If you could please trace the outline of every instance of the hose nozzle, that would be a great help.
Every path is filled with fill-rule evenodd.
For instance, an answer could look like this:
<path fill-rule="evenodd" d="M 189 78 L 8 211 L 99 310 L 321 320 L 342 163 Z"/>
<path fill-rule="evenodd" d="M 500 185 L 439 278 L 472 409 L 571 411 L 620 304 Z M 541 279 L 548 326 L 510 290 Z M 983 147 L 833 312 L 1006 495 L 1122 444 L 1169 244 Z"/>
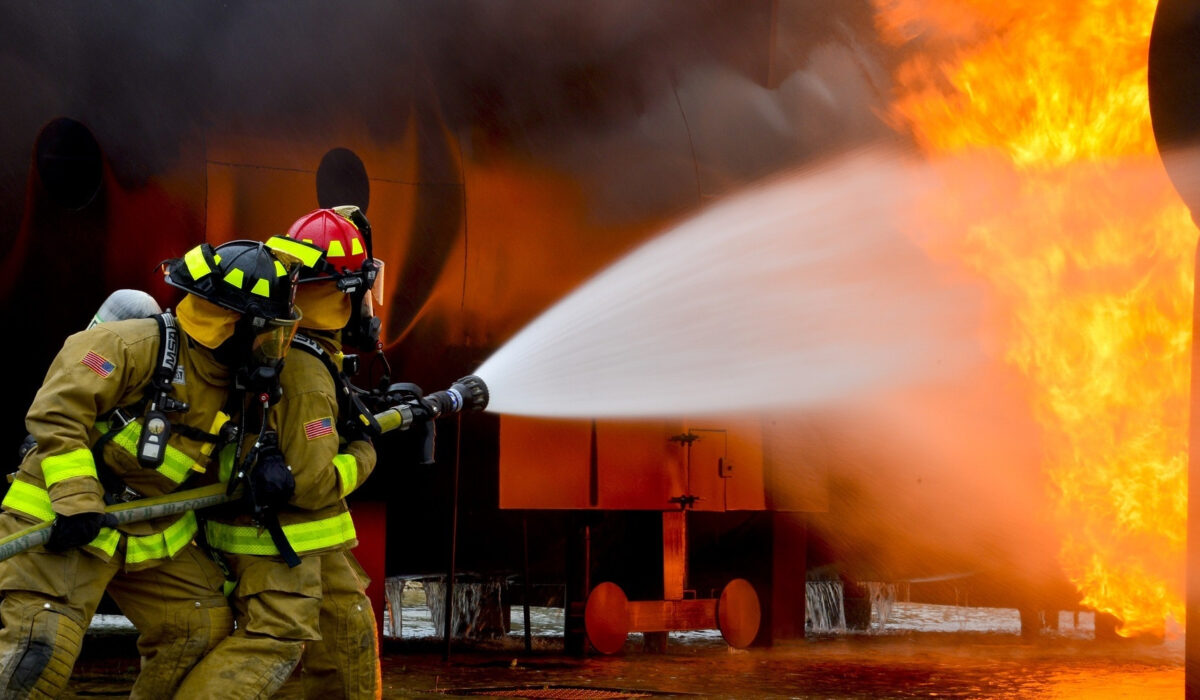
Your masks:
<path fill-rule="evenodd" d="M 485 409 L 489 400 L 489 393 L 486 385 L 478 376 L 469 375 L 455 381 L 448 390 L 434 392 L 423 398 L 435 418 L 445 414 L 464 412 L 477 412 Z"/>
<path fill-rule="evenodd" d="M 381 433 L 397 429 L 402 430 L 423 419 L 436 419 L 443 416 L 461 412 L 477 412 L 485 409 L 489 400 L 489 393 L 486 385 L 478 376 L 469 375 L 454 382 L 449 389 L 435 392 L 423 397 L 415 386 L 410 384 L 398 384 L 388 389 L 389 397 L 397 401 L 396 405 L 374 416 Z"/>

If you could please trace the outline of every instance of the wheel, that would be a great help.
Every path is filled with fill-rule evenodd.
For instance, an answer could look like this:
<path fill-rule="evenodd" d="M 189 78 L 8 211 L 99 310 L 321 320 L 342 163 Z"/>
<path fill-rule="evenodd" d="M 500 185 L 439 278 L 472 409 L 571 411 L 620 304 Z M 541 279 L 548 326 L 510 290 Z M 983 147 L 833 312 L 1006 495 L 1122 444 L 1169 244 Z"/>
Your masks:
<path fill-rule="evenodd" d="M 628 635 L 628 598 L 619 586 L 611 582 L 603 582 L 596 586 L 588 596 L 585 609 L 585 629 L 588 640 L 597 651 L 604 654 L 614 654 L 622 648 Z"/>
<path fill-rule="evenodd" d="M 761 610 L 758 597 L 752 585 L 744 579 L 731 580 L 724 588 L 717 603 L 717 623 L 722 636 L 731 647 L 740 649 L 749 646 L 757 635 L 761 620 Z"/>

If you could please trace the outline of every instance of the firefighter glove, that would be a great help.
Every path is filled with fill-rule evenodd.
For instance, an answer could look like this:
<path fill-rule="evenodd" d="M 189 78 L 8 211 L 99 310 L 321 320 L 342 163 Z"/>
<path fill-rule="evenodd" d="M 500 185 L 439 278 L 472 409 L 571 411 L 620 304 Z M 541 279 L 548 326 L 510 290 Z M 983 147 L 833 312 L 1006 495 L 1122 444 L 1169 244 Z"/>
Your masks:
<path fill-rule="evenodd" d="M 370 431 L 356 420 L 345 420 L 340 423 L 338 427 L 339 442 L 343 446 L 355 441 L 365 441 L 370 444 L 371 440 Z"/>
<path fill-rule="evenodd" d="M 249 477 L 249 487 L 252 493 L 253 502 L 258 509 L 269 508 L 277 508 L 287 503 L 295 491 L 295 480 L 290 467 L 286 462 L 282 453 L 277 446 L 267 445 L 262 448 L 258 460 Z"/>
<path fill-rule="evenodd" d="M 51 530 L 50 538 L 45 546 L 49 551 L 60 552 L 87 544 L 95 538 L 103 527 L 115 527 L 119 524 L 113 514 L 102 512 L 83 512 L 73 515 L 58 515 L 54 521 Z"/>

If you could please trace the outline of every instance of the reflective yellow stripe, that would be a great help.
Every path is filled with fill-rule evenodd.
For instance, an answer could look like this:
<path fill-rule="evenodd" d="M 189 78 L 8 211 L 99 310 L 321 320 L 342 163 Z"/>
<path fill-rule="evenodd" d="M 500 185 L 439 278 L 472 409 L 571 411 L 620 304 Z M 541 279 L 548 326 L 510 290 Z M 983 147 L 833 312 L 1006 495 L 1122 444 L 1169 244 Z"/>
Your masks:
<path fill-rule="evenodd" d="M 167 444 L 165 452 L 163 463 L 155 470 L 176 484 L 182 483 L 189 475 L 191 470 L 204 471 L 202 466 L 197 463 L 185 453 Z M 131 421 L 112 438 L 112 442 L 120 447 L 136 458 L 137 452 L 137 447 L 142 427 L 137 421 Z"/>
<path fill-rule="evenodd" d="M 352 255 L 356 255 L 364 253 L 364 250 L 360 239 L 356 237 L 352 241 L 351 247 L 352 251 Z"/>
<path fill-rule="evenodd" d="M 110 557 L 114 555 L 120 539 L 120 532 L 112 528 L 102 528 L 96 538 L 89 542 L 87 546 L 98 549 Z"/>
<path fill-rule="evenodd" d="M 339 240 L 329 240 L 328 257 L 340 257 L 345 256 L 344 248 Z"/>
<path fill-rule="evenodd" d="M 230 416 L 223 411 L 218 411 L 208 432 L 214 435 L 220 435 L 221 428 L 230 420 Z M 206 442 L 201 446 L 201 454 L 206 457 L 211 455 L 216 443 Z M 196 463 L 193 468 L 203 473 L 204 467 Z"/>
<path fill-rule="evenodd" d="M 144 536 L 129 536 L 127 541 L 126 564 L 135 564 L 155 559 L 164 559 L 172 556 L 193 540 L 198 528 L 194 512 L 188 511 L 184 516 L 161 532 Z"/>
<path fill-rule="evenodd" d="M 333 459 L 333 463 L 337 471 L 341 482 L 340 489 L 340 494 L 343 498 L 357 487 L 357 459 L 352 455 L 343 453 L 339 453 Z"/>
<path fill-rule="evenodd" d="M 287 269 L 280 261 L 276 260 L 275 262 L 276 276 L 278 277 L 282 276 L 286 276 L 288 272 Z"/>
<path fill-rule="evenodd" d="M 67 479 L 76 477 L 87 476 L 98 478 L 91 451 L 87 448 L 81 448 L 62 454 L 49 456 L 44 458 L 41 463 L 44 479 L 48 487 Z"/>
<path fill-rule="evenodd" d="M 43 522 L 53 521 L 56 516 L 52 508 L 49 496 L 47 491 L 33 484 L 17 480 L 13 482 L 0 505 L 29 515 Z M 102 528 L 97 536 L 87 545 L 103 552 L 110 557 L 114 555 L 121 534 L 113 528 Z"/>
<path fill-rule="evenodd" d="M 52 508 L 48 492 L 33 484 L 17 480 L 13 482 L 0 505 L 24 513 L 44 522 L 53 521 L 56 516 Z M 110 557 L 114 555 L 120 538 L 120 532 L 112 528 L 102 528 L 97 536 L 87 545 L 101 551 Z"/>
<path fill-rule="evenodd" d="M 317 264 L 323 252 L 320 248 L 312 244 L 310 239 L 307 244 L 282 236 L 274 236 L 267 240 L 266 245 L 273 250 L 279 251 L 297 258 L 304 266 L 312 268 Z M 277 263 L 278 269 L 283 267 Z"/>
<path fill-rule="evenodd" d="M 317 521 L 284 525 L 283 530 L 288 541 L 297 553 L 301 553 L 346 544 L 357 537 L 350 512 L 345 512 L 333 517 Z M 240 526 L 210 521 L 206 525 L 207 538 L 210 545 L 226 553 L 253 555 L 275 555 L 279 554 L 268 532 L 256 526 Z"/>
<path fill-rule="evenodd" d="M 193 280 L 199 280 L 208 275 L 212 270 L 204 258 L 202 248 L 198 246 L 190 250 L 184 255 L 183 260 Z"/>
<path fill-rule="evenodd" d="M 270 296 L 270 289 L 268 281 L 264 278 L 259 278 L 255 283 L 250 293 L 269 298 Z"/>
<path fill-rule="evenodd" d="M 14 480 L 0 505 L 19 511 L 42 521 L 52 521 L 56 515 L 52 509 L 50 499 L 47 491 L 33 484 L 18 480 Z"/>
<path fill-rule="evenodd" d="M 236 288 L 241 289 L 244 281 L 244 274 L 242 270 L 235 268 L 229 271 L 223 279 L 227 283 Z"/>

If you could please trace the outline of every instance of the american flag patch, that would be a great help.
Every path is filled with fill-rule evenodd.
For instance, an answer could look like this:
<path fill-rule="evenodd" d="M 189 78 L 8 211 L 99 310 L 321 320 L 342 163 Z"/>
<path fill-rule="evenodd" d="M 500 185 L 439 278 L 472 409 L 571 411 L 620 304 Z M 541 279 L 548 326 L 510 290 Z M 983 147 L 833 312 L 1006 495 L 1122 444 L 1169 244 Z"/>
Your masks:
<path fill-rule="evenodd" d="M 112 373 L 115 368 L 114 364 L 103 357 L 92 351 L 88 351 L 81 361 L 82 364 L 88 367 L 100 376 L 106 378 Z"/>
<path fill-rule="evenodd" d="M 304 426 L 304 432 L 307 440 L 312 440 L 321 437 L 333 434 L 333 429 L 332 418 L 327 417 L 308 422 Z"/>

